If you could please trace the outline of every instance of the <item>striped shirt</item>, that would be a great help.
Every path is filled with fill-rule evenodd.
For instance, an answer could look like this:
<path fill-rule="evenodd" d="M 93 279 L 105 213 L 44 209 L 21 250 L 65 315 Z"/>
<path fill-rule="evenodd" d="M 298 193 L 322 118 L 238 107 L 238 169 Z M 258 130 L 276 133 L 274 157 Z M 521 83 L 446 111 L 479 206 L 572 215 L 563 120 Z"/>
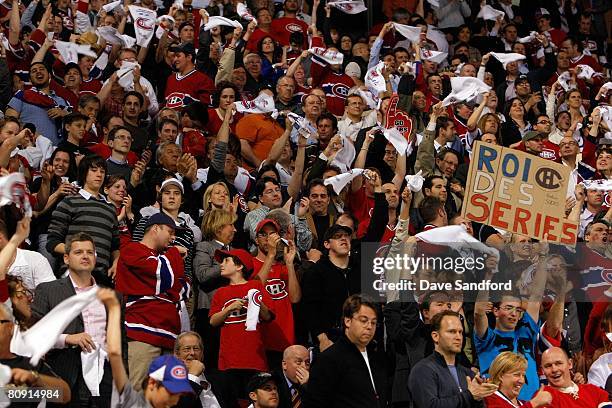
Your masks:
<path fill-rule="evenodd" d="M 78 194 L 65 197 L 57 206 L 52 215 L 48 231 L 47 251 L 54 254 L 54 249 L 58 244 L 65 243 L 67 237 L 81 232 L 89 234 L 94 240 L 96 252 L 96 264 L 94 275 L 97 282 L 104 286 L 111 286 L 112 282 L 108 276 L 107 272 L 112 262 L 112 252 L 118 250 L 120 245 L 116 209 L 103 198 L 97 199 L 81 188 Z"/>

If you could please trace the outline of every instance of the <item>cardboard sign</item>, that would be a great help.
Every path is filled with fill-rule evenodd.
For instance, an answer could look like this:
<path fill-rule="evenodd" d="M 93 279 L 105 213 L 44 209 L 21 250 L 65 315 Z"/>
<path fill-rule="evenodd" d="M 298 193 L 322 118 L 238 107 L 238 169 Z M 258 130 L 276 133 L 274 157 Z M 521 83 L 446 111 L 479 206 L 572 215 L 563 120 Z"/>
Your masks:
<path fill-rule="evenodd" d="M 396 93 L 391 97 L 390 101 L 386 116 L 386 127 L 387 129 L 395 127 L 409 142 L 412 129 L 412 121 L 408 113 L 398 109 L 399 97 Z"/>
<path fill-rule="evenodd" d="M 474 146 L 472 159 L 469 170 L 462 216 L 474 221 L 540 240 L 569 244 L 576 244 L 579 224 L 565 219 L 565 202 L 570 172 L 569 167 L 523 152 L 477 141 Z"/>

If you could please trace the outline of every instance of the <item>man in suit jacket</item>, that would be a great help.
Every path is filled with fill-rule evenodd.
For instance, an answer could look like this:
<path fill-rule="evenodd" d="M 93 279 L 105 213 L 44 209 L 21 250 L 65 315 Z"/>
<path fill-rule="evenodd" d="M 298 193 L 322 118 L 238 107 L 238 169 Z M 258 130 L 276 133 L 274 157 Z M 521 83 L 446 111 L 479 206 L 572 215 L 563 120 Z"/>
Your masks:
<path fill-rule="evenodd" d="M 387 376 L 382 355 L 368 346 L 374 337 L 377 325 L 377 316 L 375 305 L 371 302 L 363 299 L 361 295 L 352 295 L 343 304 L 343 320 L 345 328 L 344 336 L 318 356 L 313 365 L 310 375 L 309 384 L 304 400 L 303 408 L 343 408 L 348 407 L 379 408 L 386 407 Z"/>
<path fill-rule="evenodd" d="M 81 351 L 90 352 L 106 345 L 106 310 L 101 302 L 96 301 L 84 309 L 81 314 L 69 324 L 55 345 L 54 349 L 47 354 L 47 361 L 54 371 L 67 382 L 72 391 L 72 399 L 69 406 L 89 406 L 106 407 L 110 406 L 112 387 L 112 380 L 110 366 L 106 361 L 104 371 L 104 376 L 99 386 L 99 397 L 93 397 L 91 391 L 86 384 L 83 375 L 81 357 Z M 32 320 L 37 321 L 64 300 L 79 293 L 94 290 L 98 287 L 91 273 L 96 265 L 96 255 L 94 242 L 91 236 L 85 233 L 79 233 L 69 237 L 65 245 L 64 261 L 68 268 L 68 276 L 62 279 L 39 284 L 36 290 L 32 307 Z"/>
<path fill-rule="evenodd" d="M 279 397 L 279 403 L 278 408 L 294 408 L 299 407 L 306 391 L 306 387 L 309 379 L 310 361 L 310 353 L 304 346 L 298 345 L 293 345 L 286 348 L 283 353 L 282 370 L 277 377 L 277 386 Z"/>
<path fill-rule="evenodd" d="M 202 339 L 198 333 L 190 331 L 179 334 L 177 338 L 174 349 L 174 355 L 179 359 L 183 361 L 188 371 L 188 378 L 194 392 L 194 394 L 186 394 L 181 397 L 177 406 L 179 408 L 216 408 L 225 407 L 218 395 L 221 395 L 217 388 L 217 383 L 215 378 L 204 374 L 203 353 L 203 344 Z"/>

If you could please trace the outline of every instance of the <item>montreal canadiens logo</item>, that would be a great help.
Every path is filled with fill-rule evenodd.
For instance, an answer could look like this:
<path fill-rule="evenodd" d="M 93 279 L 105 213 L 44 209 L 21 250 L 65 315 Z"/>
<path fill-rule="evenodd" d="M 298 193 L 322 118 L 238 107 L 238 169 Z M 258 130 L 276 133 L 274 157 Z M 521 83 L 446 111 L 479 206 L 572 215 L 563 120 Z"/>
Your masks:
<path fill-rule="evenodd" d="M 225 323 L 230 324 L 239 323 L 243 323 L 246 321 L 247 309 L 246 307 L 242 307 L 241 309 L 232 311 L 228 316 L 225 321 Z M 223 309 L 229 307 L 233 303 L 238 300 L 245 300 L 242 298 L 233 298 L 224 303 Z"/>
<path fill-rule="evenodd" d="M 612 207 L 612 193 L 610 192 L 606 192 L 604 196 L 604 205 L 607 207 Z"/>
<path fill-rule="evenodd" d="M 301 32 L 302 30 L 301 26 L 297 24 L 293 23 L 290 23 L 286 25 L 286 31 L 291 32 Z"/>
<path fill-rule="evenodd" d="M 183 106 L 183 101 L 185 97 L 185 93 L 179 93 L 175 92 L 167 96 L 166 101 L 166 107 L 171 108 L 179 108 Z"/>
<path fill-rule="evenodd" d="M 347 85 L 343 84 L 335 84 L 332 88 L 332 94 L 336 96 L 338 96 L 344 98 L 348 95 L 349 88 Z"/>
<path fill-rule="evenodd" d="M 265 286 L 266 290 L 270 295 L 273 300 L 279 300 L 284 298 L 288 296 L 288 294 L 286 290 L 286 286 L 284 281 L 280 279 L 269 279 Z"/>
<path fill-rule="evenodd" d="M 181 380 L 185 379 L 187 377 L 185 368 L 181 366 L 176 366 L 174 367 L 173 367 L 170 374 L 174 379 Z"/>
<path fill-rule="evenodd" d="M 260 291 L 258 289 L 257 291 L 253 293 L 251 299 L 256 306 L 260 307 L 262 303 L 262 295 Z"/>
<path fill-rule="evenodd" d="M 612 269 L 604 269 L 602 268 L 601 274 L 602 278 L 604 281 L 610 283 L 608 284 L 612 284 Z"/>
<path fill-rule="evenodd" d="M 540 153 L 540 157 L 545 159 L 552 160 L 555 158 L 555 152 L 549 149 L 542 149 L 544 150 Z"/>
<path fill-rule="evenodd" d="M 150 20 L 140 17 L 136 19 L 135 24 L 139 27 L 146 30 L 151 30 L 154 28 L 153 27 Z"/>

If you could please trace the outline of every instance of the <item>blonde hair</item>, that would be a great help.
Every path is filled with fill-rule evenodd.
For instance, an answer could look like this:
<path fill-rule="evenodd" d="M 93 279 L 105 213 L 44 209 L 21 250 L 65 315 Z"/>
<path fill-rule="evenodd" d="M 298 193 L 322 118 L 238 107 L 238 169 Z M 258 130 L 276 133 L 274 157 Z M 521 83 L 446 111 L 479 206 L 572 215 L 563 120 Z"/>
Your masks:
<path fill-rule="evenodd" d="M 217 209 L 215 208 L 208 211 L 204 216 L 202 222 L 201 229 L 203 236 L 203 240 L 211 240 L 216 239 L 216 234 L 224 225 L 234 224 L 237 218 L 234 214 L 222 209 Z"/>
<path fill-rule="evenodd" d="M 493 384 L 500 385 L 502 376 L 507 373 L 513 372 L 519 370 L 525 371 L 527 368 L 527 362 L 526 358 L 518 354 L 508 351 L 499 354 L 493 361 L 489 369 L 490 378 Z"/>
<path fill-rule="evenodd" d="M 228 202 L 230 201 L 230 192 L 228 186 L 223 182 L 220 181 L 215 183 L 208 186 L 203 196 L 203 210 L 204 214 L 212 209 L 211 204 L 211 198 L 213 190 L 217 186 L 221 186 L 226 190 Z"/>

